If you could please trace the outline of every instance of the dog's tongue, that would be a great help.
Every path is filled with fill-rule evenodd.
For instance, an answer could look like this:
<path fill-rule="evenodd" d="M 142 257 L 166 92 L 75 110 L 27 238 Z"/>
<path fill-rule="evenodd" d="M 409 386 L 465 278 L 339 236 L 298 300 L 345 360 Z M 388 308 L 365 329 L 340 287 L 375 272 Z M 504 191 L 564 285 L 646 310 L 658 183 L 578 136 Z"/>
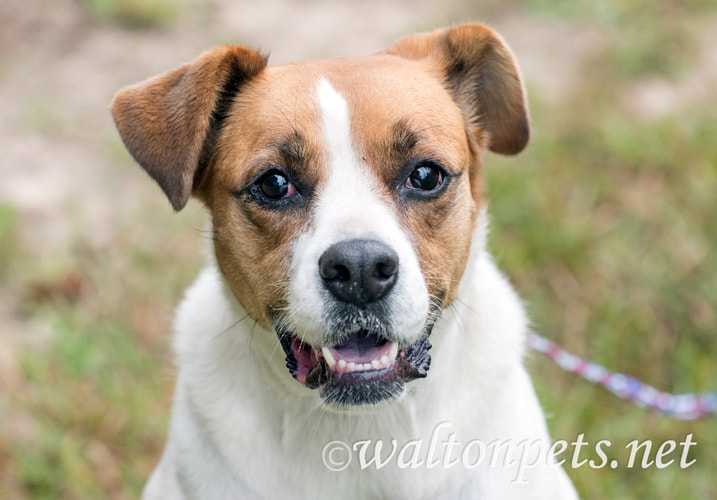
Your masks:
<path fill-rule="evenodd" d="M 398 345 L 380 337 L 376 334 L 363 330 L 359 330 L 349 335 L 340 342 L 332 347 L 325 347 L 320 350 L 302 342 L 293 335 L 290 344 L 291 355 L 287 359 L 287 366 L 296 379 L 301 383 L 311 388 L 317 388 L 328 381 L 333 374 L 337 376 L 348 373 L 369 372 L 375 373 L 385 371 L 396 366 L 396 362 L 399 352 Z"/>
<path fill-rule="evenodd" d="M 291 348 L 295 361 L 295 365 L 292 369 L 295 376 L 299 382 L 306 385 L 307 374 L 317 366 L 318 360 L 316 353 L 312 347 L 307 344 L 302 343 L 298 338 L 294 337 L 291 344 Z"/>
<path fill-rule="evenodd" d="M 378 359 L 385 355 L 389 354 L 391 346 L 385 339 L 381 339 L 377 335 L 368 333 L 363 331 L 359 331 L 350 335 L 331 349 L 336 359 L 342 359 L 348 362 L 363 363 Z"/>

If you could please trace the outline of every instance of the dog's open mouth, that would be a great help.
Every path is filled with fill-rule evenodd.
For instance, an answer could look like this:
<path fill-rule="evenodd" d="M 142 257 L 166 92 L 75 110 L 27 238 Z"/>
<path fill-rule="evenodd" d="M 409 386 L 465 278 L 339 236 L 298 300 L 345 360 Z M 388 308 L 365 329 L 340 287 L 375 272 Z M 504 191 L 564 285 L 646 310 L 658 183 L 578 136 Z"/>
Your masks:
<path fill-rule="evenodd" d="M 428 352 L 431 346 L 427 334 L 414 344 L 404 348 L 373 332 L 361 329 L 348 335 L 339 343 L 333 346 L 319 349 L 303 342 L 296 336 L 288 332 L 279 334 L 282 346 L 286 354 L 286 364 L 293 377 L 302 384 L 312 389 L 318 389 L 323 399 L 327 402 L 348 405 L 375 404 L 383 400 L 397 397 L 402 394 L 405 382 L 426 376 L 430 363 L 430 356 Z"/>

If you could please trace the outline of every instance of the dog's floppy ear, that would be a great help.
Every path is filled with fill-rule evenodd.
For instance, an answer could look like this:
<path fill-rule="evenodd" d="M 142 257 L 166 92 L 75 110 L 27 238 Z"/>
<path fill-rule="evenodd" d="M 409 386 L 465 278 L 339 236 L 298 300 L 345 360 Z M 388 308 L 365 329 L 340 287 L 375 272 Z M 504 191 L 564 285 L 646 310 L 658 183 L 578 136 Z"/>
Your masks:
<path fill-rule="evenodd" d="M 228 46 L 214 49 L 205 53 L 193 62 L 123 89 L 115 97 L 111 106 L 111 111 L 124 144 L 135 159 L 163 189 L 175 210 L 179 211 L 185 206 L 191 194 L 197 190 L 212 159 L 223 120 L 230 110 L 233 98 L 243 85 L 263 70 L 267 64 L 267 58 L 248 48 L 237 46 Z"/>
<path fill-rule="evenodd" d="M 527 145 L 530 133 L 529 117 L 524 89 L 520 74 L 510 49 L 497 34 L 485 26 L 478 24 L 468 24 L 424 34 L 408 35 L 387 49 L 387 53 L 410 59 L 430 59 L 440 73 L 445 84 L 460 107 L 470 128 L 475 134 L 480 131 L 489 133 L 489 147 L 492 151 L 503 154 L 517 154 Z"/>

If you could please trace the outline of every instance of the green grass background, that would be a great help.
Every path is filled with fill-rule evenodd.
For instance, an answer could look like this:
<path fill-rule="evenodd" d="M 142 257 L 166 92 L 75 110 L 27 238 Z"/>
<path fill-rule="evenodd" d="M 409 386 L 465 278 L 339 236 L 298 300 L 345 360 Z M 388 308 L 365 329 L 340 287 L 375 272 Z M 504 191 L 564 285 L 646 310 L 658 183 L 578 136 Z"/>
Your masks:
<path fill-rule="evenodd" d="M 491 201 L 491 247 L 498 262 L 524 298 L 537 331 L 577 354 L 672 392 L 717 391 L 717 92 L 656 119 L 641 119 L 622 104 L 636 82 L 656 76 L 678 84 L 698 67 L 699 36 L 717 17 L 717 5 L 711 1 L 534 0 L 465 4 L 464 16 L 518 14 L 524 18 L 546 19 L 600 32 L 606 41 L 576 78 L 580 88 L 548 103 L 527 81 L 535 134 L 529 148 L 516 158 L 486 157 L 487 190 Z M 17 316 L 29 325 L 44 325 L 47 341 L 22 350 L 15 359 L 20 375 L 3 382 L 5 393 L 0 412 L 0 498 L 135 498 L 156 461 L 164 443 L 174 374 L 169 353 L 169 326 L 172 310 L 201 265 L 203 215 L 197 204 L 175 216 L 157 196 L 127 215 L 121 239 L 97 248 L 78 230 L 71 248 L 39 262 L 24 240 L 20 216 L 12 205 L 0 203 L 0 278 L 3 288 L 23 296 Z M 631 440 L 681 440 L 690 432 L 698 444 L 689 456 L 697 461 L 691 468 L 592 470 L 588 466 L 568 472 L 584 498 L 717 499 L 717 421 L 680 422 L 635 407 L 555 367 L 549 360 L 535 353 L 527 360 L 554 438 L 572 440 L 582 432 L 590 443 L 604 438 L 614 443 L 609 455 L 624 463 L 627 454 L 622 447 Z M 117 23 L 129 30 L 156 29 L 182 15 L 182 6 L 167 0 L 145 3 L 127 0 L 83 0 L 86 7 L 99 23 Z M 135 169 L 115 139 L 107 144 L 107 158 Z"/>

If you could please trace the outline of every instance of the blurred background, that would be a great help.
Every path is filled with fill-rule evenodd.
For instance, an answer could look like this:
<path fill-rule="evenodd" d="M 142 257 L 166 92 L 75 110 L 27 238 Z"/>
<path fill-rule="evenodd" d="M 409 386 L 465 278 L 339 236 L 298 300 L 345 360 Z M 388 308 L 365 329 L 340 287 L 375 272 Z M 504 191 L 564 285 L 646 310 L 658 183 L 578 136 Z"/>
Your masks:
<path fill-rule="evenodd" d="M 0 13 L 0 498 L 135 499 L 164 445 L 175 372 L 169 350 L 172 311 L 201 266 L 203 211 L 196 201 L 175 215 L 161 192 L 127 155 L 111 121 L 107 106 L 118 88 L 177 66 L 215 44 L 240 43 L 271 51 L 271 63 L 376 52 L 403 34 L 470 20 L 483 20 L 498 30 L 515 50 L 527 82 L 535 132 L 530 147 L 515 159 L 488 155 L 485 161 L 492 220 L 491 246 L 498 261 L 526 301 L 536 330 L 571 351 L 671 392 L 717 391 L 717 4 L 712 0 L 573 0 L 393 1 L 268 0 L 254 3 L 234 0 L 1 0 Z M 610 458 L 627 459 L 623 445 L 633 440 L 682 440 L 690 432 L 698 444 L 689 455 L 697 461 L 689 469 L 567 469 L 583 498 L 717 498 L 717 421 L 678 422 L 633 406 L 556 368 L 547 358 L 532 354 L 527 361 L 555 439 L 611 440 Z"/>

